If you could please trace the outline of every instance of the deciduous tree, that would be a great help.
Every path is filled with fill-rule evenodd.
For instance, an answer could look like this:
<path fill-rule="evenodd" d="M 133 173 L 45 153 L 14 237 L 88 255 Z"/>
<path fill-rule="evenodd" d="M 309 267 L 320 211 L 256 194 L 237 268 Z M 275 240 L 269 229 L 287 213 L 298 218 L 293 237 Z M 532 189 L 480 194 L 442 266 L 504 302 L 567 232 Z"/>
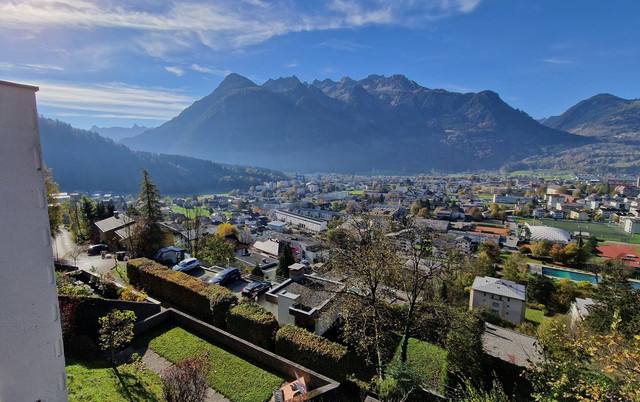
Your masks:
<path fill-rule="evenodd" d="M 205 238 L 200 250 L 199 255 L 201 260 L 213 265 L 221 265 L 228 264 L 229 260 L 235 260 L 234 249 L 233 245 L 225 240 L 223 236 L 216 235 L 211 235 Z"/>
<path fill-rule="evenodd" d="M 112 312 L 103 317 L 99 318 L 100 330 L 99 328 L 100 340 L 100 347 L 104 350 L 110 351 L 110 360 L 113 365 L 115 359 L 115 352 L 127 344 L 132 340 L 134 335 L 133 328 L 136 317 L 135 313 L 132 311 L 113 310 Z"/>

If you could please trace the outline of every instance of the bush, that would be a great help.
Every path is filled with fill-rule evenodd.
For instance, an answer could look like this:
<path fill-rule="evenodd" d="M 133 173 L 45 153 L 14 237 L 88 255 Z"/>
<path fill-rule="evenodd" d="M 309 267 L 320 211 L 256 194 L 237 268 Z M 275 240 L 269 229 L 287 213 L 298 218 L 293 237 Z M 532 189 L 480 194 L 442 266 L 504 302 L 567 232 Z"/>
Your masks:
<path fill-rule="evenodd" d="M 216 285 L 210 285 L 200 292 L 208 301 L 209 311 L 213 325 L 226 330 L 226 317 L 229 310 L 238 303 L 237 297 L 229 290 L 222 286 Z"/>
<path fill-rule="evenodd" d="M 211 362 L 208 357 L 208 350 L 205 354 L 190 356 L 178 362 L 164 370 L 162 374 L 163 390 L 163 395 L 167 402 L 180 402 L 184 401 L 197 402 L 205 400 L 208 385 L 207 382 L 208 376 L 211 369 Z"/>
<path fill-rule="evenodd" d="M 283 357 L 296 362 L 306 367 L 312 368 L 316 371 L 330 377 L 340 381 L 344 380 L 350 372 L 349 355 L 345 346 L 327 340 L 327 339 L 301 328 L 289 324 L 283 327 L 277 332 L 275 349 L 277 354 Z"/>
<path fill-rule="evenodd" d="M 143 291 L 137 291 L 130 285 L 125 288 L 119 291 L 120 300 L 127 301 L 133 301 L 140 302 L 146 300 L 148 296 Z"/>
<path fill-rule="evenodd" d="M 247 300 L 243 300 L 240 304 L 232 308 L 227 314 L 227 331 L 252 343 L 265 349 L 274 350 L 274 339 L 279 327 L 278 322 L 274 315 L 263 307 L 252 301 Z"/>
<path fill-rule="evenodd" d="M 217 285 L 210 285 L 198 279 L 181 272 L 174 271 L 147 259 L 134 259 L 127 262 L 127 273 L 131 283 L 142 287 L 151 295 L 168 302 L 174 304 L 182 310 L 214 325 L 224 329 L 226 324 L 225 320 L 227 311 L 237 303 L 237 298 L 227 289 Z"/>

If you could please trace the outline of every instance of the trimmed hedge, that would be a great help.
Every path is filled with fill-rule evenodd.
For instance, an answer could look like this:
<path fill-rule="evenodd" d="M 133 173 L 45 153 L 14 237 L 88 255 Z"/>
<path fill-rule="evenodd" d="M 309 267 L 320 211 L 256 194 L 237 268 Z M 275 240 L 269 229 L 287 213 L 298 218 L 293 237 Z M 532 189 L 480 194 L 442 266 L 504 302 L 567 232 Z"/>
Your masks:
<path fill-rule="evenodd" d="M 277 354 L 283 357 L 293 361 L 336 380 L 343 381 L 350 372 L 350 358 L 346 347 L 337 343 L 330 341 L 323 337 L 310 332 L 304 329 L 288 324 L 280 329 L 276 335 L 276 342 L 275 349 Z"/>
<path fill-rule="evenodd" d="M 210 285 L 198 279 L 181 272 L 174 271 L 149 259 L 141 258 L 127 261 L 127 273 L 130 283 L 144 288 L 147 293 L 159 299 L 173 304 L 182 310 L 216 326 L 224 329 L 226 312 L 237 302 L 237 298 L 227 289 L 217 285 Z"/>
<path fill-rule="evenodd" d="M 263 307 L 252 301 L 244 300 L 227 312 L 227 331 L 256 345 L 268 350 L 273 351 L 275 346 L 274 339 L 279 327 L 278 322 L 274 315 Z"/>
<path fill-rule="evenodd" d="M 226 330 L 226 315 L 232 307 L 238 303 L 237 297 L 228 289 L 222 286 L 213 284 L 208 286 L 199 293 L 208 299 L 209 305 L 209 311 L 213 325 Z"/>

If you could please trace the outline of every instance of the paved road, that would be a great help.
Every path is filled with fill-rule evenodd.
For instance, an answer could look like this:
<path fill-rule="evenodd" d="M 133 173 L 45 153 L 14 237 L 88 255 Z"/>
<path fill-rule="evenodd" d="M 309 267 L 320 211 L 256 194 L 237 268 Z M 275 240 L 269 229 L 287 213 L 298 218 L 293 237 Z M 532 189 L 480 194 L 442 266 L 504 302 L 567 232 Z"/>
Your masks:
<path fill-rule="evenodd" d="M 68 230 L 63 229 L 58 235 L 52 245 L 54 257 L 56 257 L 60 260 L 66 260 L 69 264 L 74 265 L 83 270 L 90 271 L 93 266 L 100 273 L 108 273 L 114 266 L 114 259 L 103 259 L 100 255 L 92 256 L 87 255 L 86 250 L 87 246 L 83 246 L 83 251 L 78 256 L 74 264 L 73 258 L 71 257 L 71 253 L 75 246 L 72 235 Z"/>

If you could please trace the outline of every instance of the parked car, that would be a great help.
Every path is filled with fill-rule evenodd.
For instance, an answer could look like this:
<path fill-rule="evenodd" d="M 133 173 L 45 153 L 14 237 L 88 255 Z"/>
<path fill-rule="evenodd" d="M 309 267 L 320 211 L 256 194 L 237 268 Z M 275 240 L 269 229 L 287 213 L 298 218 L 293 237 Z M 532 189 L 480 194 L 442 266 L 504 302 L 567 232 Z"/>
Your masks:
<path fill-rule="evenodd" d="M 241 278 L 241 274 L 238 268 L 230 267 L 225 269 L 217 274 L 208 282 L 212 284 L 217 284 L 223 286 L 235 280 L 239 280 Z"/>
<path fill-rule="evenodd" d="M 176 265 L 175 265 L 171 268 L 175 271 L 177 271 L 184 272 L 195 268 L 199 268 L 200 264 L 197 258 L 188 258 L 181 261 Z"/>
<path fill-rule="evenodd" d="M 254 281 L 246 286 L 242 289 L 241 294 L 248 297 L 254 297 L 266 292 L 272 287 L 272 283 L 269 281 Z"/>
<path fill-rule="evenodd" d="M 95 245 L 90 245 L 87 250 L 88 255 L 96 255 L 101 254 L 102 251 L 107 251 L 109 247 L 105 244 L 93 244 Z"/>

